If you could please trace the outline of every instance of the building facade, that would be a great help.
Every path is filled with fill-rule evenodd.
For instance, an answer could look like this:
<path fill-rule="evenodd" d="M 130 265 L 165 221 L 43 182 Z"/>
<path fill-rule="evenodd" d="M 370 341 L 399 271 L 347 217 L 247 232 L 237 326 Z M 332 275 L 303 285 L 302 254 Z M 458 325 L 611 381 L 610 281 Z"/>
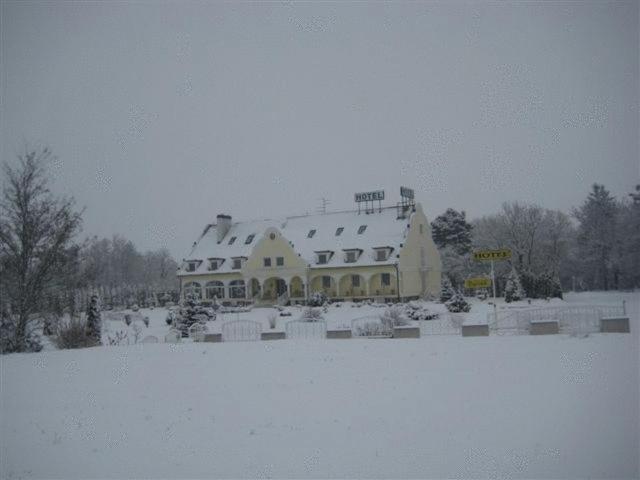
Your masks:
<path fill-rule="evenodd" d="M 203 302 L 217 302 L 225 304 L 270 304 L 303 303 L 315 292 L 324 292 L 330 299 L 392 301 L 440 295 L 441 266 L 440 255 L 432 239 L 430 225 L 420 205 L 409 202 L 390 207 L 380 207 L 276 219 L 233 223 L 229 215 L 218 215 L 216 223 L 207 226 L 178 271 L 182 295 L 193 294 Z"/>

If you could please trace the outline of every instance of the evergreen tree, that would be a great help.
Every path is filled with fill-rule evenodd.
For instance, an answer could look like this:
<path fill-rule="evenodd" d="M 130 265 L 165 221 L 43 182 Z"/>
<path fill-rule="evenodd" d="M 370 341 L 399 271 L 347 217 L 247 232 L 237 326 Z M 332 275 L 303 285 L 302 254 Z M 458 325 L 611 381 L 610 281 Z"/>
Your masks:
<path fill-rule="evenodd" d="M 461 293 L 456 292 L 450 300 L 445 303 L 445 305 L 449 312 L 456 313 L 465 312 L 469 312 L 471 308 L 470 304 L 466 301 Z"/>
<path fill-rule="evenodd" d="M 198 307 L 201 305 L 195 296 L 191 293 L 186 296 L 183 307 L 180 311 L 179 319 L 176 326 L 184 338 L 189 336 L 189 329 L 197 320 L 196 316 L 198 312 Z"/>
<path fill-rule="evenodd" d="M 447 275 L 442 277 L 441 287 L 440 302 L 444 303 L 451 299 L 456 293 Z"/>
<path fill-rule="evenodd" d="M 453 247 L 454 251 L 460 255 L 470 253 L 472 240 L 472 227 L 466 220 L 466 215 L 464 211 L 459 212 L 450 208 L 443 214 L 439 216 L 431 223 L 433 240 L 440 249 L 448 246 Z"/>
<path fill-rule="evenodd" d="M 513 269 L 507 278 L 505 289 L 505 301 L 508 303 L 521 300 L 525 297 L 525 293 L 520 281 L 519 277 L 515 269 Z"/>
<path fill-rule="evenodd" d="M 614 264 L 614 251 L 617 237 L 616 224 L 618 213 L 618 204 L 603 185 L 594 184 L 592 190 L 582 206 L 574 210 L 574 215 L 580 223 L 578 231 L 578 245 L 580 256 L 587 267 L 592 287 L 606 290 L 610 288 L 613 273 L 614 288 L 617 288 L 617 268 Z"/>
<path fill-rule="evenodd" d="M 98 346 L 101 342 L 101 316 L 99 308 L 99 299 L 97 295 L 93 294 L 90 299 L 87 311 L 86 336 L 92 338 Z"/>

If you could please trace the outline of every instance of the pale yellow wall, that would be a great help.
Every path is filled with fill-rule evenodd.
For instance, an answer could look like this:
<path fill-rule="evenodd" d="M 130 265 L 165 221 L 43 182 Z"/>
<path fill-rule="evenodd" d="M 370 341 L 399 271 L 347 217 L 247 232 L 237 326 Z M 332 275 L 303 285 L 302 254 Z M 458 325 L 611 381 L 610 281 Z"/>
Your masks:
<path fill-rule="evenodd" d="M 392 286 L 384 291 L 381 295 L 388 295 L 390 290 L 396 288 L 395 277 L 396 273 L 395 266 L 386 264 L 388 265 L 359 266 L 355 267 L 331 268 L 312 268 L 309 273 L 309 277 L 311 281 L 310 293 L 317 290 L 322 292 L 320 276 L 327 275 L 332 277 L 340 288 L 336 291 L 336 295 L 340 297 L 345 297 L 347 291 L 343 287 L 350 284 L 351 280 L 342 277 L 358 274 L 362 277 L 361 282 L 361 287 L 356 288 L 358 294 L 353 296 L 361 296 L 359 291 L 364 290 L 366 295 L 375 295 L 375 290 L 369 291 L 368 289 L 371 278 L 380 273 L 390 273 L 392 276 Z M 378 286 L 377 290 L 383 290 Z"/>
<path fill-rule="evenodd" d="M 242 274 L 247 278 L 252 278 L 265 279 L 272 277 L 277 277 L 288 279 L 299 274 L 304 278 L 307 267 L 306 261 L 299 256 L 291 246 L 287 239 L 275 228 L 268 228 L 253 249 L 242 270 Z M 284 261 L 284 267 L 276 267 L 276 257 L 283 257 Z M 263 260 L 266 257 L 271 258 L 271 267 L 264 267 Z M 269 238 L 274 233 L 274 239 Z"/>
<path fill-rule="evenodd" d="M 441 261 L 439 252 L 431 237 L 431 228 L 421 206 L 417 203 L 416 211 L 410 216 L 408 233 L 400 253 L 399 265 L 401 289 L 402 297 L 432 295 L 439 295 L 441 278 Z M 420 234 L 420 225 L 424 226 Z M 420 270 L 426 268 L 425 272 Z"/>

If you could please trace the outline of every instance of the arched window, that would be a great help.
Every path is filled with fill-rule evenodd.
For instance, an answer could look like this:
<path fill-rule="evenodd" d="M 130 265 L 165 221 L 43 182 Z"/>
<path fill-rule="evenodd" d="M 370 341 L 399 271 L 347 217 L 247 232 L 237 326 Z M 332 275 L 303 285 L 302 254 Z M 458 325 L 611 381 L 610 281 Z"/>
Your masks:
<path fill-rule="evenodd" d="M 229 283 L 229 294 L 230 298 L 238 299 L 241 298 L 245 298 L 246 296 L 245 288 L 245 284 L 244 280 L 234 280 Z"/>
<path fill-rule="evenodd" d="M 197 299 L 201 299 L 202 297 L 202 288 L 200 284 L 196 282 L 190 282 L 186 284 L 185 284 L 183 288 L 183 290 L 185 298 L 190 294 L 191 294 Z"/>
<path fill-rule="evenodd" d="M 219 281 L 211 281 L 206 283 L 205 288 L 205 294 L 207 299 L 212 300 L 215 298 L 219 299 L 223 299 L 225 295 L 224 290 L 224 286 L 223 282 Z"/>

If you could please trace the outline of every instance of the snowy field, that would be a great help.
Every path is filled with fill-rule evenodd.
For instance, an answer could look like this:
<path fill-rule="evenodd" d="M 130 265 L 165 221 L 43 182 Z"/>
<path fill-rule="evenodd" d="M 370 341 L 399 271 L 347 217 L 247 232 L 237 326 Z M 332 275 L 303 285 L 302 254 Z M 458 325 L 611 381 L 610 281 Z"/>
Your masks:
<path fill-rule="evenodd" d="M 414 339 L 293 341 L 135 345 L 0 356 L 2 380 L 0 400 L 0 477 L 5 478 L 309 478 L 506 477 L 529 478 L 639 477 L 639 294 L 591 293 L 567 295 L 567 304 L 619 304 L 624 296 L 631 319 L 632 334 L 594 334 L 586 337 L 562 335 L 467 338 L 440 335 Z M 349 324 L 351 318 L 380 312 L 372 306 L 353 308 L 332 306 L 325 316 L 329 325 Z M 163 337 L 167 330 L 163 309 L 144 312 L 152 321 L 145 333 Z M 239 317 L 266 322 L 271 309 L 256 309 Z M 491 307 L 479 301 L 469 315 L 480 316 Z M 230 315 L 211 326 L 235 319 Z"/>

